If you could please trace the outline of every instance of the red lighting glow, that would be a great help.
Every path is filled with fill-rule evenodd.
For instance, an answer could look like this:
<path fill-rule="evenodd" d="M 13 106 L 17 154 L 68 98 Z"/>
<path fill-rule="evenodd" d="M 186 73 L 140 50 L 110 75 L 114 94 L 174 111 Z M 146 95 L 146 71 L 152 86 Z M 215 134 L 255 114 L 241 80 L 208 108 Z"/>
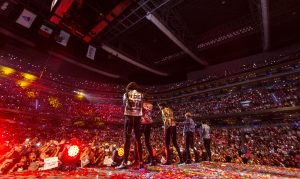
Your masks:
<path fill-rule="evenodd" d="M 64 14 L 68 11 L 72 4 L 73 4 L 74 0 L 62 0 L 57 7 L 53 15 L 50 19 L 50 23 L 51 22 L 55 24 L 59 24 L 60 21 Z"/>

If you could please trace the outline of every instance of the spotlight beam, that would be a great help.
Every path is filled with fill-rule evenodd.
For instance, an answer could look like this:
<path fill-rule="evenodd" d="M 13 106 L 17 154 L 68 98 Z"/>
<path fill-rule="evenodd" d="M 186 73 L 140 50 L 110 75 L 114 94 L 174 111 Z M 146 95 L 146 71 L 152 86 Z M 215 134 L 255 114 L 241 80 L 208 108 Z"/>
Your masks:
<path fill-rule="evenodd" d="M 59 58 L 72 64 L 88 70 L 92 71 L 101 75 L 103 75 L 108 77 L 117 79 L 121 77 L 120 76 L 116 74 L 109 73 L 95 68 L 89 66 L 78 62 L 70 58 L 64 56 L 55 52 L 49 51 L 48 53 L 51 55 L 55 56 L 53 57 Z"/>
<path fill-rule="evenodd" d="M 160 30 L 171 40 L 187 54 L 196 61 L 201 64 L 205 66 L 209 65 L 208 64 L 208 62 L 202 59 L 201 59 L 187 47 L 185 46 L 183 42 L 182 42 L 176 37 L 175 36 L 162 22 L 151 13 L 148 13 L 146 17 L 149 21 L 150 21 Z"/>
<path fill-rule="evenodd" d="M 142 64 L 137 62 L 121 53 L 108 46 L 104 44 L 102 44 L 101 47 L 102 49 L 111 54 L 131 64 L 136 66 L 153 73 L 160 76 L 168 76 L 168 74 L 154 69 Z"/>

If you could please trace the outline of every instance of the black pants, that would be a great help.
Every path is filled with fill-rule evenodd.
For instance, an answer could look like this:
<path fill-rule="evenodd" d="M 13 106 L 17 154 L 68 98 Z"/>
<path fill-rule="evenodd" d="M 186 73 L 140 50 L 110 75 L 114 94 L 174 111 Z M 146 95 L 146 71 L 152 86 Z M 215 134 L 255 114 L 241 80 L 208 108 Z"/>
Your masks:
<path fill-rule="evenodd" d="M 140 137 L 140 121 L 141 117 L 133 116 L 125 116 L 125 122 L 124 129 L 125 133 L 124 136 L 125 140 L 124 153 L 124 158 L 123 162 L 126 164 L 127 164 L 130 148 L 130 141 L 132 130 L 133 129 L 134 129 L 135 137 L 135 147 L 137 152 L 138 150 L 137 157 L 139 162 L 142 162 L 142 149 Z"/>
<path fill-rule="evenodd" d="M 186 162 L 190 162 L 191 161 L 190 148 L 193 150 L 195 157 L 195 162 L 199 162 L 199 154 L 195 148 L 194 145 L 194 133 L 192 132 L 187 132 L 186 131 L 185 136 L 186 149 L 185 147 L 186 152 L 185 150 L 186 156 Z"/>
<path fill-rule="evenodd" d="M 211 140 L 209 139 L 204 139 L 204 144 L 207 156 L 207 157 L 209 160 L 210 162 L 211 160 L 211 152 L 210 148 Z"/>
<path fill-rule="evenodd" d="M 166 149 L 167 155 L 166 153 L 167 160 L 168 162 L 172 162 L 170 148 L 170 143 L 172 137 L 172 142 L 180 158 L 180 162 L 181 161 L 183 160 L 182 155 L 180 151 L 179 147 L 177 143 L 176 130 L 176 126 L 172 126 L 166 129 L 165 130 L 165 143 Z"/>
<path fill-rule="evenodd" d="M 153 152 L 150 142 L 151 126 L 151 124 L 146 124 L 148 125 L 141 125 L 141 133 L 144 134 L 145 140 L 145 144 L 148 151 L 149 156 L 151 161 L 155 160 L 154 159 Z"/>

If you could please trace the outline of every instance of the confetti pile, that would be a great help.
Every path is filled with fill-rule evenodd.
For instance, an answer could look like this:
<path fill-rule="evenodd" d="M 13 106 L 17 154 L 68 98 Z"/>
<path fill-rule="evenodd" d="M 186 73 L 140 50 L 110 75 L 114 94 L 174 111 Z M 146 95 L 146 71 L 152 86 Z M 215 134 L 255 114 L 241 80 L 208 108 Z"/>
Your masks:
<path fill-rule="evenodd" d="M 170 178 L 174 179 L 189 178 L 258 178 L 300 178 L 300 169 L 275 167 L 254 165 L 233 164 L 229 163 L 203 162 L 199 164 L 178 165 L 147 167 L 141 170 L 135 169 L 120 170 L 116 170 L 112 167 L 100 168 L 80 168 L 76 170 L 72 171 L 64 172 L 56 170 L 36 172 L 27 172 L 15 173 L 12 175 L 2 177 L 9 178 L 77 178 L 100 178 L 123 179 L 141 178 L 144 179 Z"/>

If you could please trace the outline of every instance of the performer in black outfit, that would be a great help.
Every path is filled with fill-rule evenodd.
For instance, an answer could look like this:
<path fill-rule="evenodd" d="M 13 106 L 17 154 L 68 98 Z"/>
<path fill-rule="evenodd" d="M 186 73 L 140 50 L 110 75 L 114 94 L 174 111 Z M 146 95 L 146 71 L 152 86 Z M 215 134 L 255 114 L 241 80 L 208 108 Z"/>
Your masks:
<path fill-rule="evenodd" d="M 185 163 L 188 164 L 192 163 L 191 162 L 190 148 L 192 148 L 193 151 L 195 156 L 195 161 L 196 163 L 199 162 L 199 154 L 194 146 L 194 134 L 196 125 L 192 118 L 192 114 L 189 112 L 188 111 L 185 115 L 186 120 L 184 122 L 184 127 L 183 132 L 185 139 L 186 146 L 185 151 L 186 155 L 186 159 Z"/>
<path fill-rule="evenodd" d="M 179 156 L 180 160 L 179 164 L 183 163 L 183 158 L 178 145 L 177 143 L 176 130 L 176 125 L 173 113 L 173 110 L 164 103 L 158 105 L 162 113 L 162 117 L 164 124 L 165 141 L 166 155 L 167 161 L 164 165 L 168 165 L 172 164 L 172 161 L 170 149 L 170 141 L 172 137 L 172 142 Z"/>
<path fill-rule="evenodd" d="M 142 167 L 143 169 L 142 156 L 142 147 L 140 137 L 140 125 L 142 113 L 143 94 L 136 89 L 138 88 L 137 84 L 134 82 L 132 82 L 128 84 L 126 88 L 126 92 L 123 96 L 123 104 L 125 105 L 124 118 L 125 116 L 124 135 L 125 140 L 124 149 L 124 158 L 122 164 L 119 166 L 115 168 L 120 169 L 125 169 L 127 168 L 127 164 L 130 148 L 130 140 L 132 131 L 132 127 L 134 129 L 135 137 L 136 148 L 138 161 L 141 169 Z"/>

